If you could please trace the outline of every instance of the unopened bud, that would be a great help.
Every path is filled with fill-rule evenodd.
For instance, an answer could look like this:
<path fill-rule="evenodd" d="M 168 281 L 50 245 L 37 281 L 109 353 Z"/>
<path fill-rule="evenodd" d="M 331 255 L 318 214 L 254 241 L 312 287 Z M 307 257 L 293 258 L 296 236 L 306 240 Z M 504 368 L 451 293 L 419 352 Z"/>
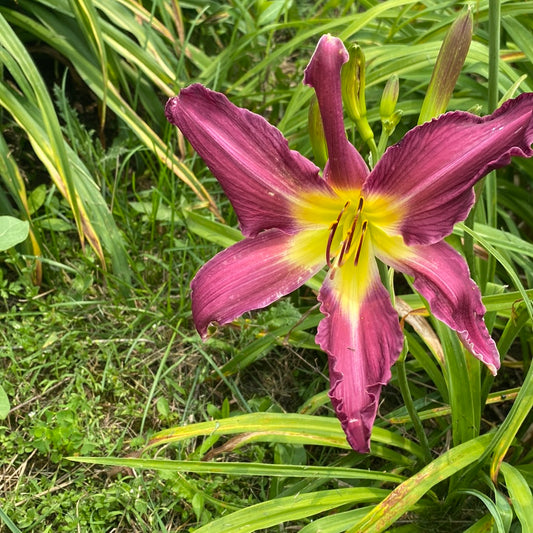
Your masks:
<path fill-rule="evenodd" d="M 348 46 L 349 60 L 343 65 L 341 73 L 341 84 L 342 96 L 344 108 L 349 117 L 354 121 L 363 141 L 367 142 L 368 140 L 373 138 L 373 133 L 368 123 L 365 96 L 365 58 L 361 48 L 355 44 Z"/>
<path fill-rule="evenodd" d="M 423 123 L 445 112 L 451 97 L 468 52 L 472 38 L 473 22 L 470 9 L 468 9 L 454 22 L 448 31 L 442 44 L 423 103 L 418 123 Z"/>
<path fill-rule="evenodd" d="M 398 76 L 394 74 L 389 78 L 383 91 L 383 92 L 380 104 L 380 117 L 382 121 L 387 120 L 394 113 L 399 94 L 399 81 Z"/>
<path fill-rule="evenodd" d="M 388 136 L 392 135 L 403 114 L 403 110 L 396 110 L 393 114 L 386 118 L 382 120 L 382 125 L 384 130 Z"/>

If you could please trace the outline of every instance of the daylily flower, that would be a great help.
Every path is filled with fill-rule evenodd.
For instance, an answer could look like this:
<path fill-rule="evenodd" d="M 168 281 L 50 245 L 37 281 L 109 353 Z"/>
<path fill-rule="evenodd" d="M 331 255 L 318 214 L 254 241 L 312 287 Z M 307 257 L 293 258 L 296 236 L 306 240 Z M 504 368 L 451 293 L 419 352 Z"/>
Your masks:
<path fill-rule="evenodd" d="M 322 177 L 317 166 L 290 148 L 281 133 L 261 117 L 231 104 L 225 96 L 197 84 L 187 87 L 165 105 L 168 120 L 179 127 L 219 181 L 236 211 L 244 239 L 218 254 L 200 269 L 192 283 L 192 317 L 201 336 L 205 338 L 210 323 L 226 324 L 249 310 L 262 308 L 301 286 L 326 265 L 328 272 L 318 297 L 324 317 L 319 326 L 316 341 L 329 357 L 332 404 L 353 449 L 368 452 L 372 425 L 376 415 L 381 388 L 391 377 L 390 369 L 402 349 L 403 335 L 388 293 L 381 283 L 376 259 L 414 278 L 414 287 L 428 302 L 434 316 L 456 331 L 463 344 L 495 374 L 500 365 L 498 352 L 483 321 L 485 311 L 480 294 L 461 255 L 443 240 L 452 230 L 455 223 L 465 219 L 474 202 L 473 185 L 490 170 L 509 164 L 511 156 L 533 156 L 533 92 L 509 101 L 491 115 L 481 118 L 465 112 L 451 112 L 411 130 L 399 143 L 389 148 L 371 172 L 345 134 L 342 109 L 340 71 L 349 56 L 341 40 L 327 35 L 320 40 L 305 73 L 304 82 L 314 88 L 319 103 L 329 155 Z"/>

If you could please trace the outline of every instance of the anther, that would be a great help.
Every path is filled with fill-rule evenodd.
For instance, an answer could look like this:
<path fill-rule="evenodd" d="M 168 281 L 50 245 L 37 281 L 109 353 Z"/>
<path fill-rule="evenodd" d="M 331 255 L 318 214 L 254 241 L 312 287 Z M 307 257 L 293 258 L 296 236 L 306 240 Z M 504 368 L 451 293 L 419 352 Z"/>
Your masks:
<path fill-rule="evenodd" d="M 335 222 L 333 222 L 330 228 L 330 232 L 326 248 L 326 262 L 329 268 L 332 268 L 331 255 L 330 257 L 331 248 L 335 234 L 339 225 L 341 219 L 344 213 L 350 204 L 350 201 L 348 200 L 340 212 Z"/>
<path fill-rule="evenodd" d="M 364 203 L 363 197 L 360 197 L 358 207 L 356 214 L 356 217 L 358 217 L 362 210 Z"/>

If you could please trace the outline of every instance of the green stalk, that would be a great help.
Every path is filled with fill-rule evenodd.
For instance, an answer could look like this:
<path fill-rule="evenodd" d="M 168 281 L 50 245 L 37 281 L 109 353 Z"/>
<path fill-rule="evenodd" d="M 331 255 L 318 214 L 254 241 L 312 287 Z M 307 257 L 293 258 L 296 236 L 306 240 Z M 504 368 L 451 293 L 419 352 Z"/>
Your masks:
<path fill-rule="evenodd" d="M 500 23 L 501 13 L 500 0 L 489 0 L 489 67 L 488 90 L 488 110 L 490 114 L 497 108 L 498 102 L 498 83 L 499 67 Z"/>
<path fill-rule="evenodd" d="M 372 169 L 374 167 L 381 156 L 378 149 L 374 138 L 373 137 L 367 140 L 367 144 L 371 152 L 372 162 L 371 160 L 371 164 Z"/>
<path fill-rule="evenodd" d="M 425 465 L 431 463 L 432 459 L 431 451 L 427 437 L 412 398 L 407 377 L 405 361 L 408 348 L 407 341 L 405 338 L 404 342 L 404 346 L 396 364 L 398 382 L 403 400 L 408 413 L 423 451 Z"/>
<path fill-rule="evenodd" d="M 498 107 L 499 79 L 500 30 L 501 16 L 501 11 L 500 0 L 489 0 L 489 66 L 488 89 L 488 110 L 490 114 Z M 495 171 L 491 171 L 485 179 L 484 189 L 486 205 L 487 220 L 487 224 L 492 227 L 496 227 L 497 215 L 497 176 Z M 496 264 L 494 257 L 489 254 L 487 265 L 481 277 L 481 288 L 483 292 L 486 284 L 492 280 L 495 274 Z"/>
<path fill-rule="evenodd" d="M 474 241 L 473 237 L 469 232 L 465 232 L 463 236 L 463 252 L 470 271 L 472 277 L 475 281 L 479 281 L 477 274 L 476 264 L 474 254 Z M 476 205 L 475 203 L 464 223 L 471 231 L 473 231 L 475 215 Z"/>
<path fill-rule="evenodd" d="M 382 156 L 387 147 L 388 140 L 389 138 L 389 134 L 383 129 L 380 136 L 379 142 L 377 148 L 377 160 L 379 160 Z"/>
<path fill-rule="evenodd" d="M 4 511 L 0 507 L 0 518 L 5 525 L 9 528 L 12 533 L 22 533 L 21 531 L 14 523 Z"/>
<path fill-rule="evenodd" d="M 499 88 L 498 80 L 499 72 L 500 37 L 500 27 L 501 11 L 500 0 L 489 0 L 489 58 L 488 91 L 488 112 L 491 113 L 497 108 Z M 497 215 L 497 191 L 496 172 L 492 171 L 476 186 L 476 196 L 478 200 L 484 193 L 486 213 L 486 218 L 483 222 L 492 227 L 496 227 Z M 496 263 L 493 257 L 489 255 L 487 263 L 477 270 L 473 250 L 473 237 L 465 235 L 464 246 L 464 253 L 473 277 L 479 285 L 484 294 L 486 285 L 494 278 Z M 465 225 L 472 230 L 474 229 L 475 206 L 465 221 Z"/>
<path fill-rule="evenodd" d="M 177 330 L 174 331 L 168 344 L 164 354 L 160 361 L 160 363 L 145 405 L 139 433 L 142 434 L 144 430 L 144 426 L 147 418 L 149 409 L 153 406 L 152 402 L 157 388 L 160 383 L 160 380 L 163 372 L 166 367 L 166 362 L 172 348 L 174 344 L 175 339 L 177 335 Z"/>

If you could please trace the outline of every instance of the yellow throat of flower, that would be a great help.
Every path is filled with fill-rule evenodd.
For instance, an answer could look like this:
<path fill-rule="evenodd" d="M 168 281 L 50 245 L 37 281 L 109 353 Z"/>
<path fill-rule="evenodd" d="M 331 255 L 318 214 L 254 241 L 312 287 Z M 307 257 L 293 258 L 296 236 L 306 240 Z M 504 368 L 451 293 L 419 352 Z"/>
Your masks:
<path fill-rule="evenodd" d="M 333 276 L 335 271 L 335 267 L 342 267 L 348 260 L 353 262 L 354 266 L 357 266 L 368 227 L 368 221 L 365 217 L 364 208 L 364 200 L 361 195 L 356 205 L 352 200 L 346 201 L 337 218 L 331 225 L 326 248 L 326 261 L 331 271 L 331 276 Z"/>

